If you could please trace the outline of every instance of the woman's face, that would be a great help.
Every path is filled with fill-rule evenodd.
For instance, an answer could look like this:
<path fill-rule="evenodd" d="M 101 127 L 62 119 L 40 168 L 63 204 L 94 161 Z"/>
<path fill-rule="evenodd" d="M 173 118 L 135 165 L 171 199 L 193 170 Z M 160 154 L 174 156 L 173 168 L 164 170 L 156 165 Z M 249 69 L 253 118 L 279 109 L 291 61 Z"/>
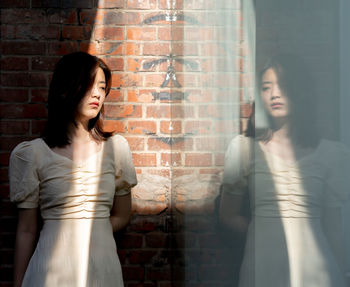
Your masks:
<path fill-rule="evenodd" d="M 104 102 L 106 94 L 106 84 L 104 72 L 101 68 L 98 68 L 94 82 L 91 88 L 86 94 L 79 104 L 77 110 L 77 115 L 76 120 L 88 121 L 96 117 L 100 111 Z"/>
<path fill-rule="evenodd" d="M 265 109 L 271 117 L 276 119 L 280 118 L 284 118 L 288 116 L 289 112 L 289 104 L 288 99 L 283 90 L 280 88 L 277 75 L 273 69 L 269 67 L 262 76 L 261 87 L 261 96 Z"/>

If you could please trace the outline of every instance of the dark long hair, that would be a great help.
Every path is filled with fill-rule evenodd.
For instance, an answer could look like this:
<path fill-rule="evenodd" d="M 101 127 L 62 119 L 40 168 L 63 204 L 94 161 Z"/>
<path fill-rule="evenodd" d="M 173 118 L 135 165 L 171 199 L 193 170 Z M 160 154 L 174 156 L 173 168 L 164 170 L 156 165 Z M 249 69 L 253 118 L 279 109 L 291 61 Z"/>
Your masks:
<path fill-rule="evenodd" d="M 273 57 L 267 61 L 264 67 L 259 74 L 259 77 L 257 82 L 259 94 L 260 93 L 262 76 L 269 69 L 273 69 L 277 76 L 280 89 L 284 92 L 288 99 L 289 105 L 290 130 L 290 134 L 293 144 L 300 145 L 306 147 L 316 147 L 320 140 L 320 135 L 317 123 L 317 109 L 314 103 L 317 103 L 317 99 L 315 93 L 312 78 L 303 60 L 295 55 L 287 54 L 280 54 L 280 55 Z M 268 114 L 268 127 L 261 130 L 255 129 L 255 137 L 260 140 L 267 141 L 271 139 L 273 132 L 273 120 Z"/>
<path fill-rule="evenodd" d="M 51 147 L 63 147 L 70 144 L 69 131 L 69 126 L 76 125 L 75 118 L 78 105 L 86 94 L 92 87 L 97 73 L 98 67 L 102 69 L 104 73 L 106 82 L 106 97 L 111 89 L 111 72 L 107 65 L 100 59 L 85 52 L 76 52 L 63 56 L 56 65 L 49 88 L 48 101 L 48 118 L 45 129 L 42 136 L 45 142 Z M 113 134 L 103 130 L 103 122 L 101 116 L 103 116 L 103 105 L 100 112 L 95 118 L 89 121 L 88 127 L 92 137 L 97 141 L 101 141 L 105 140 Z"/>

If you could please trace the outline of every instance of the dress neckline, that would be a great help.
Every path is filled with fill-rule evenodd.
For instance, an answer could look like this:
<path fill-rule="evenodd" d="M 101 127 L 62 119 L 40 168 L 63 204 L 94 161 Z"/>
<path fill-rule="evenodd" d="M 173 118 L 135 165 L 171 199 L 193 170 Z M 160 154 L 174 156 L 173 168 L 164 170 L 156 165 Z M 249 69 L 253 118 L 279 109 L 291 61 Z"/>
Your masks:
<path fill-rule="evenodd" d="M 84 159 L 83 161 L 77 162 L 66 156 L 60 154 L 52 150 L 42 138 L 40 138 L 43 144 L 49 152 L 55 156 L 65 160 L 71 163 L 72 165 L 77 166 L 82 166 L 86 164 L 89 161 L 94 158 L 101 153 L 104 149 L 104 145 L 105 141 L 104 141 L 100 144 L 102 145 L 99 151 L 96 152 Z"/>
<path fill-rule="evenodd" d="M 292 162 L 293 161 L 288 161 L 284 159 L 276 154 L 263 148 L 262 144 L 260 141 L 256 141 L 257 144 L 259 149 L 263 154 L 267 154 L 286 164 L 290 166 L 294 166 L 299 164 L 309 158 L 314 156 L 318 151 L 321 145 L 322 141 L 322 139 L 317 146 L 316 148 L 315 148 L 310 152 Z"/>

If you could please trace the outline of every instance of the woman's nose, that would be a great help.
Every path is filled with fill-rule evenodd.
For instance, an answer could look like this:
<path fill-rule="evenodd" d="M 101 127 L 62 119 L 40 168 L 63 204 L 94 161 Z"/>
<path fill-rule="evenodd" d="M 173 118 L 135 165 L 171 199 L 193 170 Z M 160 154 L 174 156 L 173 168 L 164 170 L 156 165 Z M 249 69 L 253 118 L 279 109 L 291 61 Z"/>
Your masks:
<path fill-rule="evenodd" d="M 281 97 L 281 93 L 280 89 L 277 85 L 273 87 L 271 93 L 271 99 L 273 99 Z"/>
<path fill-rule="evenodd" d="M 93 86 L 92 92 L 92 96 L 95 97 L 100 98 L 100 95 L 101 97 L 99 90 L 98 91 L 98 87 L 95 86 L 94 88 Z"/>

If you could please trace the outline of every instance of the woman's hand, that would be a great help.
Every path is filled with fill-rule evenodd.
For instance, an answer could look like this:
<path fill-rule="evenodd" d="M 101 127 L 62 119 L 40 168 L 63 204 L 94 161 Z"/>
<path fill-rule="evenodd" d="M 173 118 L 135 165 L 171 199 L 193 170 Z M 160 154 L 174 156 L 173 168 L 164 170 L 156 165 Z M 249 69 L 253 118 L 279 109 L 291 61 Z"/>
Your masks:
<path fill-rule="evenodd" d="M 129 223 L 131 215 L 131 193 L 121 196 L 115 196 L 113 206 L 111 212 L 110 221 L 112 225 L 113 231 L 114 232 L 118 231 L 122 229 Z"/>
<path fill-rule="evenodd" d="M 34 250 L 36 243 L 38 227 L 38 214 L 37 207 L 33 209 L 19 209 L 18 216 L 18 222 L 16 234 L 15 252 L 14 267 L 14 287 L 20 287 L 22 283 L 24 276 L 26 270 L 29 262 Z"/>

